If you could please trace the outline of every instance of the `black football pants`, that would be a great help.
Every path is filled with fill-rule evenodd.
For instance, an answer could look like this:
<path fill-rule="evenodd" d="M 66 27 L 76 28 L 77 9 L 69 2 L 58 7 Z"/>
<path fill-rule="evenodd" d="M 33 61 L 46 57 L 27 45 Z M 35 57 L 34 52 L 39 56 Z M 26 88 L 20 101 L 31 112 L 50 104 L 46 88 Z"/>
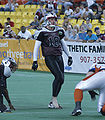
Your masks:
<path fill-rule="evenodd" d="M 51 72 L 54 76 L 55 78 L 52 85 L 52 90 L 53 88 L 52 92 L 52 96 L 57 97 L 61 89 L 61 87 L 64 82 L 64 65 L 62 56 L 49 56 L 45 57 L 45 62 L 47 66 Z"/>

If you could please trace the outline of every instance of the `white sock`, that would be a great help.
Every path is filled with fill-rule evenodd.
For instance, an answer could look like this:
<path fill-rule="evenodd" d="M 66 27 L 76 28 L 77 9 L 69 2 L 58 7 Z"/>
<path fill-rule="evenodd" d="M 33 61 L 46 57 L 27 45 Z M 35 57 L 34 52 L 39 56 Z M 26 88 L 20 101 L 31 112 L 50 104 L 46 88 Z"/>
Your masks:
<path fill-rule="evenodd" d="M 52 100 L 53 105 L 57 108 L 59 108 L 59 106 L 57 101 L 57 97 L 53 97 Z"/>

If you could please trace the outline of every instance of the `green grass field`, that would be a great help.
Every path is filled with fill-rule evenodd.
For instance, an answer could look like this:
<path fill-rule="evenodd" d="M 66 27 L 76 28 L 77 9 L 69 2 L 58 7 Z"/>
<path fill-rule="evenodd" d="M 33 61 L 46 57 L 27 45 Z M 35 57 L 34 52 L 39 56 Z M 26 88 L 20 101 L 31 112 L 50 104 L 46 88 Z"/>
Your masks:
<path fill-rule="evenodd" d="M 51 73 L 41 72 L 21 71 L 16 71 L 7 81 L 8 85 L 8 89 L 10 96 L 12 102 L 16 109 L 16 111 L 14 111 L 11 113 L 1 113 L 0 116 L 0 120 L 104 120 L 105 118 L 104 116 L 102 116 L 98 113 L 97 112 L 97 103 L 98 99 L 97 97 L 96 101 L 91 101 L 90 97 L 86 91 L 84 94 L 84 98 L 82 104 L 82 111 L 83 109 L 81 116 L 71 116 L 71 112 L 73 111 L 74 107 L 74 103 L 73 94 L 75 86 L 83 77 L 84 79 L 84 75 L 78 74 L 69 74 L 65 73 L 65 82 L 59 95 L 58 98 L 59 103 L 62 105 L 63 109 L 49 109 L 47 108 L 49 101 L 50 103 L 52 88 L 52 82 L 54 78 L 53 77 Z M 6 100 L 5 102 L 4 100 L 5 104 L 7 104 Z"/>

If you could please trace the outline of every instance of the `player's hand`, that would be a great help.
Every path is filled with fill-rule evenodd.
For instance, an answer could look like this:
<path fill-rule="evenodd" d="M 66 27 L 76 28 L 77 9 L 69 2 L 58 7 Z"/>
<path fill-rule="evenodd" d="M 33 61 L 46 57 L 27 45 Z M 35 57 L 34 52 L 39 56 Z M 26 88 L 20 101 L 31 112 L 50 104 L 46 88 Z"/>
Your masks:
<path fill-rule="evenodd" d="M 32 69 L 35 71 L 37 70 L 38 66 L 37 61 L 33 61 Z"/>
<path fill-rule="evenodd" d="M 92 90 L 93 91 L 88 91 L 90 95 L 92 100 L 95 100 L 96 99 L 96 95 L 100 95 L 99 94 Z"/>
<path fill-rule="evenodd" d="M 73 62 L 72 57 L 70 55 L 68 58 L 68 65 L 71 66 Z"/>
<path fill-rule="evenodd" d="M 10 103 L 9 106 L 11 110 L 15 110 L 14 106 Z"/>

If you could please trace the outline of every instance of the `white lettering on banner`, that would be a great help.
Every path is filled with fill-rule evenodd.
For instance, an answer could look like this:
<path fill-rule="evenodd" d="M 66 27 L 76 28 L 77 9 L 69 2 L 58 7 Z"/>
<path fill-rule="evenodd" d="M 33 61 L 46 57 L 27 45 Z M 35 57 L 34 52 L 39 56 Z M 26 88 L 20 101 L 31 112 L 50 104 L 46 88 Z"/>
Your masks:
<path fill-rule="evenodd" d="M 70 42 L 66 41 L 67 47 L 68 45 L 68 50 L 69 50 L 73 59 L 73 64 L 69 67 L 67 64 L 67 60 L 68 60 L 66 55 L 64 54 L 66 53 L 63 53 L 64 63 L 65 68 L 65 72 L 78 73 L 87 73 L 91 65 L 93 64 L 102 61 L 100 62 L 105 62 L 105 43 L 86 43 L 74 42 Z"/>
<path fill-rule="evenodd" d="M 8 47 L 8 41 L 5 43 L 0 43 L 0 47 Z"/>

